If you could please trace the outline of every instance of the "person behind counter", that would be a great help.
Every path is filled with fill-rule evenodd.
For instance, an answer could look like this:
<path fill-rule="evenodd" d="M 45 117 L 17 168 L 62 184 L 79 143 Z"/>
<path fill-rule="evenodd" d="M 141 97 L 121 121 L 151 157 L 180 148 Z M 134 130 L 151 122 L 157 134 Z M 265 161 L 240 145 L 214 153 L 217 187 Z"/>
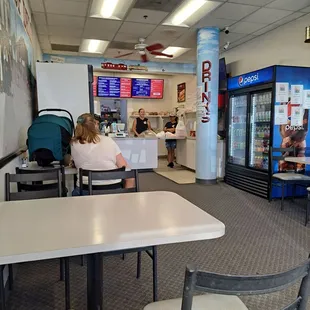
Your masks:
<path fill-rule="evenodd" d="M 140 108 L 138 112 L 139 112 L 139 117 L 135 119 L 133 123 L 132 130 L 137 138 L 140 134 L 147 130 L 152 130 L 151 127 L 150 121 L 146 118 L 145 117 L 145 110 L 142 108 Z"/>
<path fill-rule="evenodd" d="M 124 167 L 128 167 L 126 160 L 124 159 L 118 146 L 111 138 L 100 135 L 98 120 L 91 114 L 85 113 L 78 117 L 75 134 L 71 142 L 71 153 L 76 169 L 99 170 L 112 170 Z M 93 185 L 102 189 L 114 189 L 122 187 L 122 180 L 110 180 L 99 181 L 93 181 Z M 125 182 L 125 188 L 134 187 L 134 179 L 127 179 Z M 72 192 L 72 196 L 80 196 L 80 188 L 76 187 Z M 89 183 L 87 177 L 83 178 L 83 183 L 85 184 Z M 85 192 L 86 196 L 89 193 Z"/>
<path fill-rule="evenodd" d="M 167 139 L 166 142 L 165 142 L 168 153 L 167 158 L 168 164 L 167 166 L 171 168 L 175 167 L 174 166 L 174 162 L 176 145 L 176 139 Z M 170 121 L 166 123 L 165 127 L 164 128 L 164 132 L 169 132 L 175 134 L 176 128 L 178 122 L 177 118 L 175 114 L 170 114 Z"/>

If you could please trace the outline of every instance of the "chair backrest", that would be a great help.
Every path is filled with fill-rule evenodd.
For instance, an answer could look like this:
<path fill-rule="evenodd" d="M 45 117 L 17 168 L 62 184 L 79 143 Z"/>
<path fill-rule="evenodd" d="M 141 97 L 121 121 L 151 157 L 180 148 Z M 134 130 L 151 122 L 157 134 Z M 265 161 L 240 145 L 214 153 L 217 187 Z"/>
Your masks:
<path fill-rule="evenodd" d="M 185 279 L 183 293 L 182 306 L 181 310 L 191 310 L 192 305 L 193 293 L 196 290 L 217 294 L 232 295 L 258 295 L 271 293 L 286 289 L 302 279 L 298 295 L 296 299 L 291 304 L 284 308 L 286 310 L 291 310 L 295 309 L 302 310 L 306 310 L 307 306 L 308 296 L 310 288 L 310 257 L 304 263 L 288 271 L 276 274 L 248 276 L 241 276 L 225 275 L 200 271 L 193 266 L 187 266 L 185 275 Z"/>
<path fill-rule="evenodd" d="M 13 174 L 6 173 L 5 177 L 6 183 L 6 201 L 22 200 L 37 199 L 45 198 L 60 197 L 62 196 L 62 192 L 61 173 L 59 169 L 58 170 L 41 173 Z M 27 191 L 13 192 L 11 190 L 11 183 L 39 182 L 43 182 L 44 181 L 55 181 L 54 185 L 55 183 L 58 187 L 52 186 L 49 188 L 47 187 L 43 189 Z"/>
<path fill-rule="evenodd" d="M 291 156 L 295 157 L 296 153 L 296 149 L 295 147 L 285 148 L 276 148 L 270 147 L 271 168 L 271 174 L 275 173 L 274 172 L 274 161 L 284 161 L 286 157 Z M 292 163 L 293 167 L 294 165 L 294 169 L 296 172 L 296 165 Z"/>
<path fill-rule="evenodd" d="M 139 187 L 138 170 L 133 170 L 125 171 L 125 167 L 122 168 L 105 171 L 79 169 L 79 179 L 81 195 L 82 195 L 82 191 L 86 189 L 89 193 L 89 195 L 98 195 L 111 194 L 122 193 L 139 192 Z M 107 185 L 97 186 L 93 184 L 93 181 L 121 180 L 123 181 L 126 179 L 135 179 L 135 187 L 129 188 L 119 187 L 121 188 L 111 188 Z M 88 184 L 83 184 L 83 176 L 88 178 Z"/>
<path fill-rule="evenodd" d="M 16 174 L 34 174 L 50 172 L 55 172 L 60 171 L 61 173 L 62 197 L 63 195 L 63 197 L 67 196 L 67 192 L 65 180 L 65 173 L 64 166 L 60 166 L 60 167 L 53 168 L 55 167 L 50 168 L 32 169 L 22 169 L 18 167 L 16 167 Z M 33 182 L 30 184 L 17 182 L 17 187 L 19 192 L 24 191 L 34 191 L 43 190 L 47 189 L 58 188 L 58 183 L 56 179 L 55 182 L 47 184 L 43 184 L 43 182 Z"/>

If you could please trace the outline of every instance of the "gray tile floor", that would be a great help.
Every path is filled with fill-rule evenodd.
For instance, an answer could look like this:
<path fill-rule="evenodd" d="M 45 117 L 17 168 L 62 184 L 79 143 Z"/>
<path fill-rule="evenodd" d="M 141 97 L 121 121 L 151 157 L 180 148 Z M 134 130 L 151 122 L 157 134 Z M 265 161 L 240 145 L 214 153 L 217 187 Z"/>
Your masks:
<path fill-rule="evenodd" d="M 270 204 L 265 200 L 231 187 L 223 183 L 207 187 L 194 184 L 188 185 L 179 185 L 154 173 L 147 173 L 140 176 L 141 190 L 146 191 L 165 190 L 174 191 L 225 223 L 226 227 L 226 235 L 220 239 L 163 246 L 158 248 L 159 262 L 159 299 L 173 298 L 181 296 L 184 273 L 184 269 L 187 263 L 194 263 L 203 269 L 215 272 L 235 274 L 262 274 L 282 271 L 292 267 L 306 259 L 310 250 L 310 224 L 307 228 L 303 226 L 305 200 L 297 200 L 296 204 L 286 202 L 285 210 L 281 213 L 279 201 Z M 152 298 L 152 277 L 150 260 L 144 253 L 142 264 L 142 277 L 138 281 L 135 277 L 136 267 L 136 254 L 126 255 L 126 260 L 122 261 L 119 257 L 104 258 L 104 304 L 106 310 L 141 310 Z M 33 263 L 20 264 L 13 291 L 10 296 L 8 305 L 10 310 L 41 310 L 64 309 L 64 284 L 58 281 L 58 259 Z M 71 276 L 73 308 L 77 310 L 86 310 L 86 267 L 79 266 L 79 258 L 73 258 L 71 265 Z M 295 287 L 283 293 L 246 298 L 244 300 L 248 307 L 253 310 L 274 310 L 289 302 L 296 293 Z"/>

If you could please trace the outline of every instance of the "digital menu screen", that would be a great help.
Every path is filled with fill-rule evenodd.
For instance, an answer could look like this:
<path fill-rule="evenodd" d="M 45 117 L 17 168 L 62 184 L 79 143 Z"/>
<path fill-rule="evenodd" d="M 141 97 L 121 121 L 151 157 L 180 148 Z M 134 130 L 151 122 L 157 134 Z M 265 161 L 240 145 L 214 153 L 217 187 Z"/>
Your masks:
<path fill-rule="evenodd" d="M 131 92 L 132 82 L 130 78 L 108 77 L 103 76 L 99 76 L 98 79 L 97 85 L 98 91 L 97 89 L 98 97 L 122 98 L 131 98 Z"/>
<path fill-rule="evenodd" d="M 99 76 L 98 79 L 98 97 L 108 97 L 119 98 L 120 96 L 120 78 L 116 77 L 109 77 Z"/>
<path fill-rule="evenodd" d="M 158 99 L 162 99 L 163 97 L 164 80 L 160 79 L 149 79 L 136 78 L 132 79 L 132 98 L 145 98 Z"/>

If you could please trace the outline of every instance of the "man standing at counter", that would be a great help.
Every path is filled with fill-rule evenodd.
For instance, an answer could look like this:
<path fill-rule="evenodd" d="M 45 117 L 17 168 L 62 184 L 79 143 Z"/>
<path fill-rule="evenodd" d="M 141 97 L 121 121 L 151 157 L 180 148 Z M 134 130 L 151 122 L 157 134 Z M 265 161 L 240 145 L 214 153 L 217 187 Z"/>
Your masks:
<path fill-rule="evenodd" d="M 175 167 L 174 166 L 174 162 L 176 145 L 176 139 L 166 139 L 166 146 L 168 153 L 167 158 L 168 164 L 167 166 L 171 168 Z M 165 124 L 164 131 L 165 133 L 168 132 L 175 134 L 176 130 L 177 122 L 177 118 L 175 114 L 171 113 L 170 116 L 170 121 Z"/>
<path fill-rule="evenodd" d="M 150 121 L 146 118 L 145 117 L 145 110 L 142 108 L 140 108 L 139 111 L 139 117 L 135 119 L 133 123 L 132 130 L 137 138 L 140 134 L 147 130 L 152 130 L 151 127 Z"/>

